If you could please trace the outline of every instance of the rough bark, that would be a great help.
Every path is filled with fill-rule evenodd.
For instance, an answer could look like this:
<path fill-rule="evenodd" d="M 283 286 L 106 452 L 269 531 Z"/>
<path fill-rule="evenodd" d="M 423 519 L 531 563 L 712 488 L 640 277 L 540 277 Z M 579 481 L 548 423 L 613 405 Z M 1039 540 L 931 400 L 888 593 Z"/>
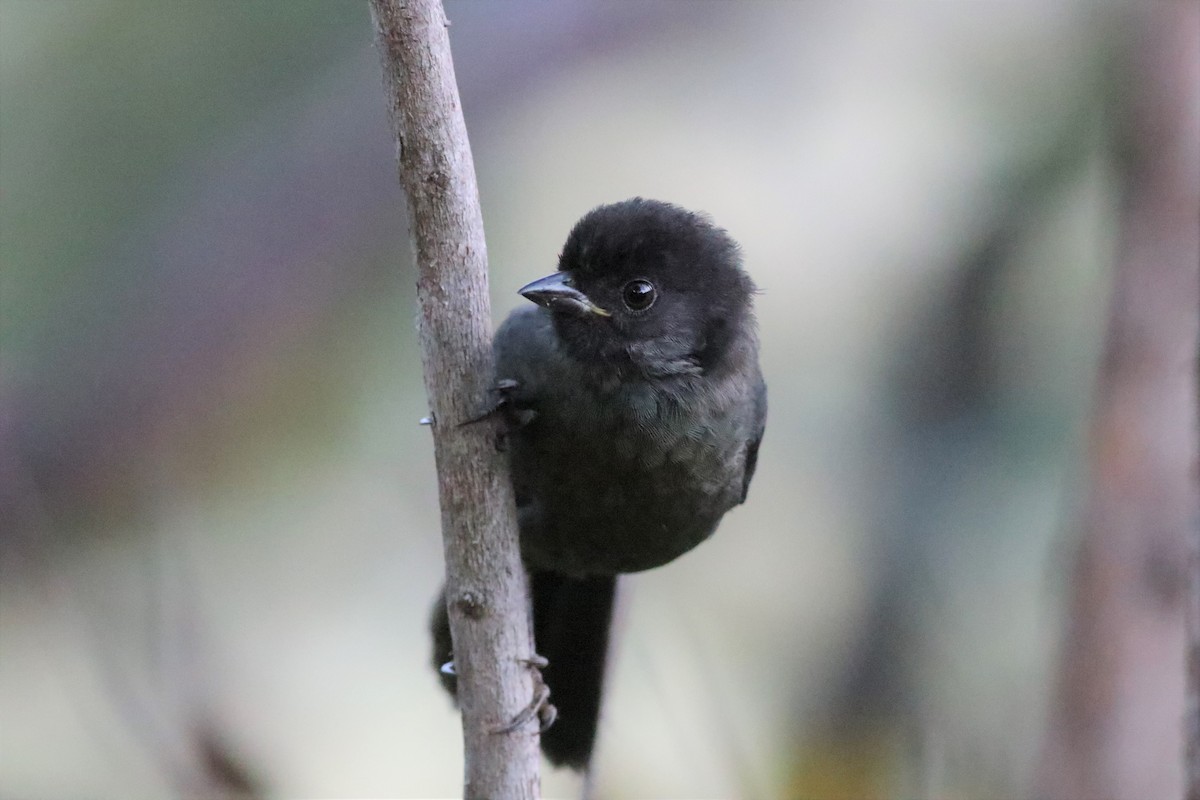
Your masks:
<path fill-rule="evenodd" d="M 1184 722 L 1185 742 L 1184 765 L 1185 772 L 1186 800 L 1200 800 L 1200 523 L 1196 523 L 1191 530 L 1190 577 L 1188 612 L 1187 691 Z M 1197 385 L 1197 417 L 1200 424 L 1200 385 Z"/>
<path fill-rule="evenodd" d="M 371 0 L 393 129 L 397 140 L 400 179 L 408 199 L 408 217 L 418 266 L 419 332 L 426 388 L 432 415 L 447 576 L 447 605 L 450 616 L 465 748 L 465 798 L 533 798 L 539 793 L 537 719 L 532 719 L 513 733 L 494 732 L 526 708 L 534 694 L 533 673 L 523 660 L 533 655 L 525 575 L 519 554 L 512 490 L 507 465 L 496 446 L 496 423 L 490 420 L 463 426 L 489 403 L 493 372 L 485 242 L 473 163 L 455 81 L 446 20 L 440 0 Z"/>
<path fill-rule="evenodd" d="M 1091 473 L 1056 704 L 1051 716 L 1037 796 L 1048 798 L 1170 798 L 1184 795 L 1185 627 L 1185 610 L 1195 577 L 1189 568 L 1189 544 L 1197 524 L 1197 447 L 1194 373 L 1200 273 L 1200 3 L 1189 1 L 1140 6 L 1129 81 L 1123 88 L 1125 196 L 1108 331 L 1091 430 Z"/>

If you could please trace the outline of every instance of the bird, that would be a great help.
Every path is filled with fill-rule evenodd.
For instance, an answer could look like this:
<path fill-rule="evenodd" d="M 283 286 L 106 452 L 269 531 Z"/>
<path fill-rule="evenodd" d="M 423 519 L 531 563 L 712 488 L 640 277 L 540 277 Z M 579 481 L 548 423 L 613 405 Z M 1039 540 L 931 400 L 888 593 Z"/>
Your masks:
<path fill-rule="evenodd" d="M 534 640 L 556 719 L 541 735 L 542 750 L 552 764 L 584 771 L 589 767 L 597 733 L 617 576 L 655 568 L 678 558 L 711 536 L 726 512 L 746 501 L 765 427 L 767 403 L 753 303 L 757 288 L 743 267 L 738 243 L 706 216 L 666 202 L 637 197 L 591 209 L 573 226 L 559 255 L 557 271 L 517 290 L 533 304 L 514 310 L 497 331 L 492 345 L 506 422 L 503 448 L 508 452 L 517 509 L 521 555 L 529 576 Z M 443 589 L 432 614 L 433 661 L 447 690 L 454 694 L 453 654 Z"/>

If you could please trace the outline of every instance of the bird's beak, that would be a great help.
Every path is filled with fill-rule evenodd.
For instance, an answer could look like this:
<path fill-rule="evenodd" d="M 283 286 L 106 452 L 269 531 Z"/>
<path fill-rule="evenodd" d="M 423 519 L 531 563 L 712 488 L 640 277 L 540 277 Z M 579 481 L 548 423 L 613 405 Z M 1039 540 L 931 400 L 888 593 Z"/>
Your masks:
<path fill-rule="evenodd" d="M 593 314 L 610 318 L 611 313 L 596 305 L 586 295 L 571 285 L 568 275 L 562 272 L 557 272 L 546 277 L 534 281 L 519 289 L 518 293 L 534 303 L 549 309 L 562 308 L 581 314 Z"/>

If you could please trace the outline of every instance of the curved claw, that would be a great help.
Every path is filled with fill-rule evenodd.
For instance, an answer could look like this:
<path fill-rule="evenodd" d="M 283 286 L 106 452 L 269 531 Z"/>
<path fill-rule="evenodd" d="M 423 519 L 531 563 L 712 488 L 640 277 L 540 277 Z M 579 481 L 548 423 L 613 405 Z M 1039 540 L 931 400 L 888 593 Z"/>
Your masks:
<path fill-rule="evenodd" d="M 545 657 L 536 653 L 526 659 L 521 659 L 520 663 L 537 670 L 543 669 L 549 666 L 549 660 Z"/>
<path fill-rule="evenodd" d="M 539 709 L 538 713 L 539 725 L 539 734 L 545 733 L 553 724 L 557 717 L 557 707 L 548 702 L 544 702 Z"/>

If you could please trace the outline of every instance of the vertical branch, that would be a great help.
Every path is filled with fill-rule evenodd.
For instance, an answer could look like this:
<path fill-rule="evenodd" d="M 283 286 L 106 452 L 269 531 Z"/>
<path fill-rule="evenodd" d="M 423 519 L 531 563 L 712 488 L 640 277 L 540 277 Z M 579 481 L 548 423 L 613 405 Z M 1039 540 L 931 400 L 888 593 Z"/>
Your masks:
<path fill-rule="evenodd" d="M 465 748 L 465 798 L 533 798 L 539 793 L 537 721 L 530 721 L 513 733 L 494 733 L 527 706 L 533 696 L 532 672 L 521 662 L 533 654 L 525 575 L 519 553 L 512 488 L 505 459 L 496 450 L 494 421 L 462 426 L 487 404 L 493 377 L 485 244 L 474 169 L 457 91 L 444 12 L 440 0 L 371 0 L 388 97 L 391 124 L 397 139 L 400 179 L 408 199 L 408 217 L 418 264 L 419 331 L 426 388 L 431 408 L 447 575 L 447 604 L 451 625 Z"/>
<path fill-rule="evenodd" d="M 1186 610 L 1196 577 L 1189 573 L 1189 548 L 1197 523 L 1197 446 L 1194 367 L 1200 300 L 1200 35 L 1200 1 L 1185 0 L 1139 5 L 1130 80 L 1124 88 L 1125 192 L 1109 325 L 1091 429 L 1091 475 L 1055 706 L 1052 712 L 1037 796 L 1056 799 L 1182 797 L 1186 779 L 1181 758 L 1190 746 L 1184 736 Z"/>
<path fill-rule="evenodd" d="M 1186 800 L 1200 800 L 1200 520 L 1196 520 L 1190 532 L 1190 578 L 1188 606 L 1187 690 L 1184 720 L 1185 742 L 1184 763 Z M 1197 422 L 1200 427 L 1200 381 L 1195 385 L 1197 408 Z M 1196 365 L 1200 371 L 1200 354 Z"/>

